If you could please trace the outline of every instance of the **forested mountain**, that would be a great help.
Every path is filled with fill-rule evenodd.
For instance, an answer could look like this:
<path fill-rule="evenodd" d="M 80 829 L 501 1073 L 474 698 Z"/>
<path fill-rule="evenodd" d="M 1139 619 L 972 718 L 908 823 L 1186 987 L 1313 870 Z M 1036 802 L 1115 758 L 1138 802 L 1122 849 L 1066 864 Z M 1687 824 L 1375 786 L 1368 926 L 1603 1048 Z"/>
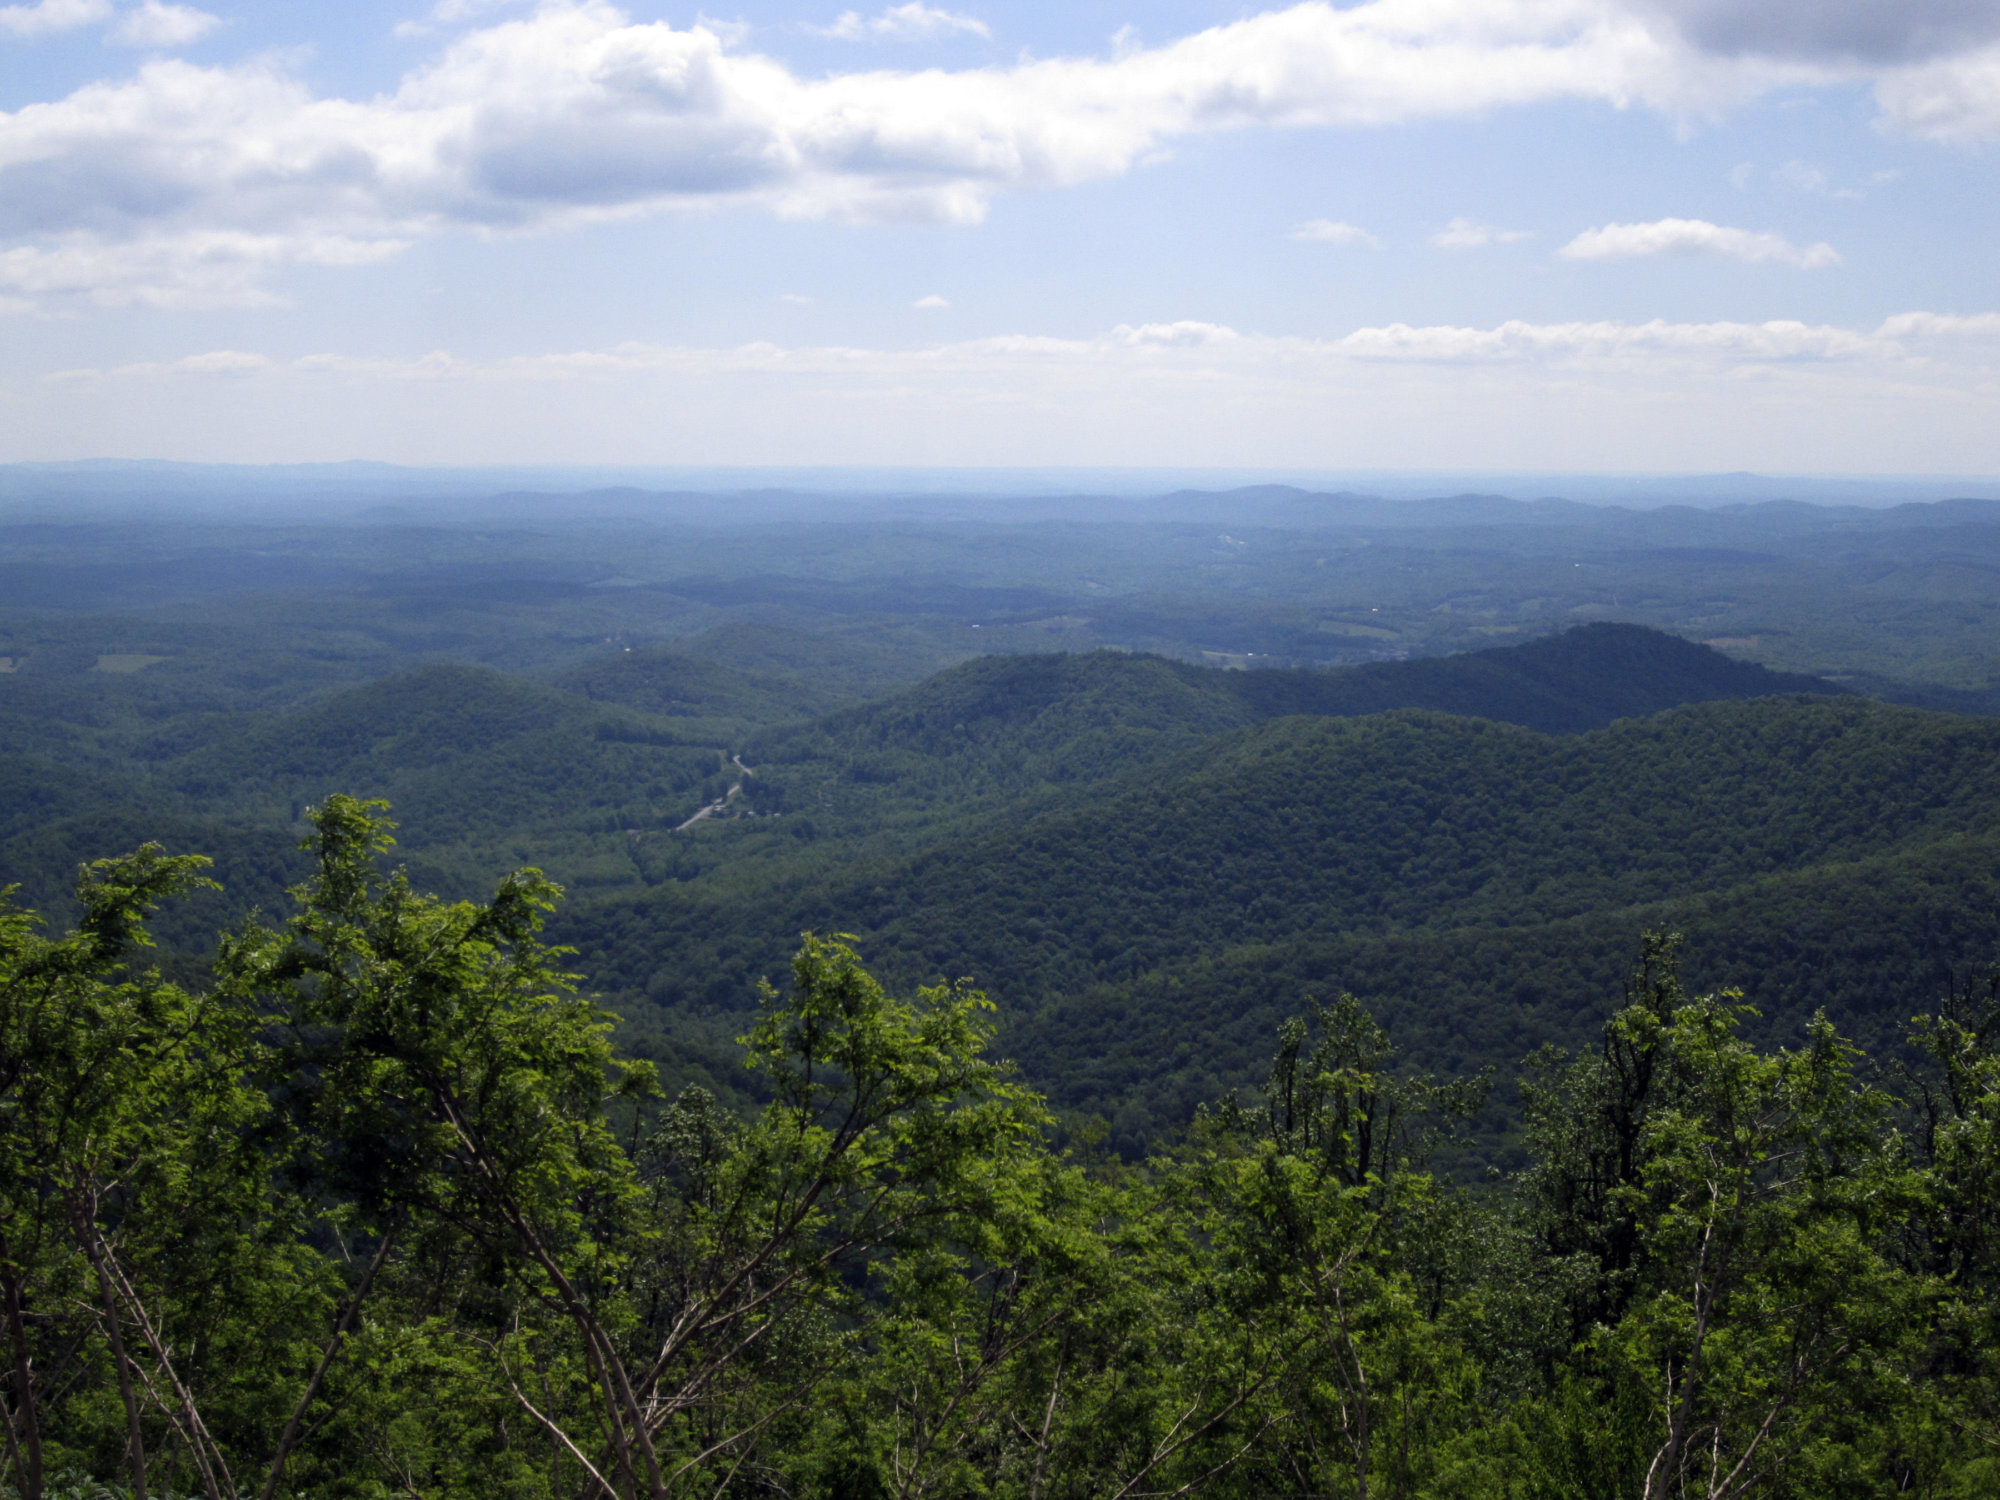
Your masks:
<path fill-rule="evenodd" d="M 2000 948 L 2000 719 L 1938 710 L 1991 707 L 2000 526 L 1982 507 L 1638 513 L 1470 496 L 1419 507 L 1276 491 L 1246 496 L 1226 531 L 1190 496 L 1148 521 L 751 522 L 649 518 L 629 494 L 567 523 L 388 520 L 0 526 L 0 558 L 21 585 L 0 630 L 0 881 L 18 886 L 0 920 L 0 1328 L 8 1426 L 0 1484 L 48 1500 L 131 1493 L 466 1497 L 1322 1495 L 1534 1500 L 1709 1494 L 1703 1463 L 1733 1453 L 1762 1495 L 1984 1497 L 1994 1481 L 1997 1026 L 1983 976 Z M 1691 1355 L 1685 1311 L 1716 1286 L 1704 1235 L 1730 1245 L 1709 1355 Z"/>
<path fill-rule="evenodd" d="M 1689 702 L 1788 693 L 1845 691 L 1820 679 L 1771 671 L 1657 631 L 1599 623 L 1542 640 L 1447 657 L 1323 670 L 1220 671 L 1171 660 L 1112 653 L 989 656 L 965 663 L 889 700 L 750 739 L 750 755 L 773 779 L 817 787 L 832 777 L 855 786 L 893 786 L 885 802 L 940 796 L 962 806 L 979 797 L 1097 781 L 1179 752 L 1222 732 L 1290 715 L 1351 716 L 1414 708 L 1505 722 L 1554 733 L 1582 730 Z"/>
<path fill-rule="evenodd" d="M 1289 717 L 1226 733 L 1117 782 L 976 820 L 910 855 L 761 882 L 680 883 L 572 909 L 561 930 L 600 958 L 601 983 L 679 1006 L 725 1008 L 801 929 L 852 931 L 886 971 L 910 979 L 966 972 L 1001 999 L 1009 1043 L 1058 1102 L 1132 1117 L 1126 1148 L 1253 1069 L 1273 1019 L 1309 992 L 1351 988 L 1399 1019 L 1405 1039 L 1427 1063 L 1458 1066 L 1578 1035 L 1644 927 L 1687 926 L 1701 974 L 1733 974 L 1803 925 L 1827 933 L 1831 949 L 1868 958 L 1828 976 L 1761 964 L 1750 982 L 1782 1035 L 1822 1004 L 1872 1039 L 1999 941 L 1984 850 L 2000 813 L 2000 729 L 1993 720 L 1951 717 L 1856 700 L 1785 697 L 1691 706 L 1569 737 L 1414 711 L 1354 718 Z M 1839 913 L 1905 904 L 1912 920 L 1863 924 L 1844 935 Z"/>
<path fill-rule="evenodd" d="M 1232 944 L 1131 976 L 1089 977 L 1008 1032 L 1008 1047 L 1063 1106 L 1107 1121 L 1114 1146 L 1136 1154 L 1164 1127 L 1253 1074 L 1276 1026 L 1308 996 L 1361 994 L 1409 1053 L 1450 1076 L 1465 1076 L 1492 1060 L 1526 1056 L 1549 1041 L 1574 1046 L 1589 1036 L 1629 972 L 1636 932 L 1684 933 L 1686 978 L 1705 991 L 1735 986 L 1754 1008 L 1746 1032 L 1776 1044 L 1794 1039 L 1820 1009 L 1887 1063 L 1899 1057 L 1908 1020 L 1957 987 L 1978 983 L 2000 951 L 2000 835 L 1961 834 L 1645 903 L 1549 921 L 1304 934 L 1269 942 Z M 1513 1165 L 1512 1102 L 1504 1087 L 1481 1124 L 1493 1135 L 1471 1160 Z"/>
<path fill-rule="evenodd" d="M 1697 972 L 1728 970 L 1757 925 L 1719 920 L 1746 903 L 1782 931 L 1880 883 L 1880 865 L 1932 869 L 1939 842 L 1991 831 L 1992 722 L 1891 707 L 1635 625 L 1596 624 L 1474 654 L 1326 669 L 1232 670 L 1117 652 L 980 656 L 870 704 L 840 705 L 894 677 L 893 652 L 766 627 L 730 626 L 683 648 L 619 648 L 544 682 L 465 664 L 437 664 L 268 711 L 152 713 L 170 678 L 115 681 L 81 712 L 85 684 L 29 679 L 12 720 L 23 752 L 8 758 L 3 855 L 37 905 L 63 912 L 65 872 L 92 855 L 154 835 L 213 853 L 227 890 L 182 902 L 160 930 L 180 954 L 251 905 L 274 910 L 298 868 L 292 830 L 303 810 L 339 790 L 391 802 L 412 873 L 429 887 L 468 896 L 512 864 L 540 863 L 571 889 L 558 926 L 588 980 L 630 1018 L 630 1042 L 738 1097 L 728 1038 L 803 929 L 848 931 L 899 982 L 970 973 L 1000 1001 L 1006 1043 L 1058 1105 L 1118 1120 L 1117 1146 L 1130 1154 L 1257 1069 L 1270 1023 L 1308 992 L 1352 987 L 1396 1018 L 1416 1057 L 1455 1070 L 1581 1034 L 1639 929 L 1671 920 L 1690 929 Z M 1892 925 L 1873 963 L 1843 967 L 1824 999 L 1870 1039 L 1993 936 L 1973 873 L 1923 893 L 1929 926 Z M 1754 981 L 1780 1032 L 1818 1001 L 1767 965 Z M 65 717 L 81 755 L 59 764 Z"/>

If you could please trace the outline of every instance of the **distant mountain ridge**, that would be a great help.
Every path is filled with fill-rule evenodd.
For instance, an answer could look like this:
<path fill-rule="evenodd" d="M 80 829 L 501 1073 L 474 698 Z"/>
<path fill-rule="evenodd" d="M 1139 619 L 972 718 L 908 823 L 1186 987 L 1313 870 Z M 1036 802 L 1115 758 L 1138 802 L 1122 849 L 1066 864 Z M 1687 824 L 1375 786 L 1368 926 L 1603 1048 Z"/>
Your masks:
<path fill-rule="evenodd" d="M 986 762 L 985 775 L 999 784 L 1085 781 L 1109 775 L 1226 731 L 1288 716 L 1344 717 L 1411 708 L 1504 722 L 1547 733 L 1573 734 L 1687 703 L 1805 693 L 1842 696 L 1847 690 L 1818 678 L 1778 672 L 1730 658 L 1712 648 L 1642 626 L 1597 622 L 1534 641 L 1458 655 L 1339 668 L 1227 670 L 1163 658 L 1115 653 L 987 656 L 952 667 L 888 701 L 836 713 L 808 727 L 770 732 L 753 743 L 752 759 L 784 764 L 842 762 L 877 782 L 905 774 L 924 779 L 948 766 Z"/>
<path fill-rule="evenodd" d="M 1443 657 L 1359 665 L 1316 673 L 1246 673 L 1240 692 L 1272 717 L 1285 712 L 1348 716 L 1410 707 L 1494 720 L 1551 733 L 1579 733 L 1625 717 L 1646 716 L 1688 703 L 1800 693 L 1837 694 L 1846 691 L 1817 677 L 1773 671 L 1754 663 L 1736 661 L 1713 648 L 1644 626 L 1600 621 L 1519 645 Z"/>

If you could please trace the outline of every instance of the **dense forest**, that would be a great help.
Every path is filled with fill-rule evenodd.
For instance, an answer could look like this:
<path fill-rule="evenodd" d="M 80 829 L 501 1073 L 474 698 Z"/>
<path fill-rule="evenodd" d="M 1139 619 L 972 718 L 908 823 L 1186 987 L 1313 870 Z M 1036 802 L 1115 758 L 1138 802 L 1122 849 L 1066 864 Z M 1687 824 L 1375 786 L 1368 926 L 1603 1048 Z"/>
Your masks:
<path fill-rule="evenodd" d="M 1688 994 L 1672 936 L 1651 936 L 1594 1046 L 1537 1051 L 1523 1073 L 1526 1166 L 1485 1190 L 1446 1186 L 1426 1166 L 1478 1108 L 1488 1077 L 1443 1083 L 1396 1066 L 1391 1037 L 1345 994 L 1285 1022 L 1263 1088 L 1219 1099 L 1141 1164 L 1122 1163 L 1085 1136 L 1057 1151 L 1046 1103 L 993 1057 L 990 1002 L 962 983 L 892 995 L 842 942 L 810 936 L 742 1039 L 770 1099 L 746 1118 L 692 1086 L 658 1109 L 655 1071 L 616 1055 L 609 1016 L 574 992 L 538 933 L 555 892 L 531 871 L 509 876 L 486 902 L 443 903 L 380 871 L 389 831 L 378 807 L 337 796 L 313 813 L 312 867 L 288 919 L 226 934 L 201 991 L 144 968 L 147 913 L 202 880 L 203 861 L 150 847 L 85 871 L 76 930 L 44 938 L 25 912 L 0 921 L 1 1267 L 11 1359 L 6 1457 L 15 1494 L 392 1495 L 1408 1495 L 1489 1496 L 1986 1495 L 2000 1478 L 1999 985 L 1952 994 L 1911 1025 L 1912 1064 L 1879 1070 L 1820 1016 L 1785 1050 L 1746 1042 L 1737 993 Z"/>
<path fill-rule="evenodd" d="M 1474 497 L 1406 505 L 1270 490 L 1009 520 L 995 504 L 838 516 L 794 498 L 596 496 L 557 517 L 545 497 L 342 515 L 0 516 L 0 1272 L 5 1493 L 41 1496 L 1488 1496 L 1987 1495 L 2000 1479 L 1995 1171 L 2000 1101 L 2000 676 L 1991 650 L 2000 506 L 1604 508 Z"/>

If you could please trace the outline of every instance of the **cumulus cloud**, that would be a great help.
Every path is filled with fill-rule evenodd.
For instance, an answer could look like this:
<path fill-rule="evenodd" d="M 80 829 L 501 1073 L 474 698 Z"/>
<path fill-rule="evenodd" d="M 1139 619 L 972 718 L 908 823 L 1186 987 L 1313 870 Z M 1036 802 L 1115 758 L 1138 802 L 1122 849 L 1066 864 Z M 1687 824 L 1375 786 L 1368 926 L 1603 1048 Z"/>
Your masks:
<path fill-rule="evenodd" d="M 1903 344 L 1914 344 L 1929 340 L 1970 340 L 2000 343 L 2000 313 L 1968 315 L 1943 315 L 1926 312 L 1913 312 L 1887 317 L 1877 331 L 1881 338 Z"/>
<path fill-rule="evenodd" d="M 968 34 L 990 39 L 990 27 L 976 18 L 925 5 L 918 0 L 887 8 L 878 16 L 866 18 L 856 11 L 845 12 L 831 25 L 817 29 L 821 35 L 846 40 L 926 41 L 956 34 Z"/>
<path fill-rule="evenodd" d="M 1643 223 L 1623 224 L 1616 223 L 1583 232 L 1557 252 L 1565 258 L 1580 260 L 1616 260 L 1671 255 L 1712 255 L 1750 263 L 1780 263 L 1806 269 L 1817 269 L 1840 264 L 1841 258 L 1831 246 L 1822 242 L 1801 248 L 1778 234 L 1717 225 L 1703 220 L 1672 218 Z"/>
<path fill-rule="evenodd" d="M 912 304 L 913 308 L 920 310 L 941 310 L 949 308 L 950 304 L 947 299 L 939 295 L 931 294 L 916 299 Z"/>
<path fill-rule="evenodd" d="M 359 101 L 318 95 L 269 57 L 216 68 L 156 57 L 128 78 L 92 83 L 64 97 L 0 114 L 0 253 L 115 268 L 102 288 L 66 280 L 78 294 L 132 301 L 221 296 L 213 248 L 231 238 L 265 247 L 232 263 L 271 269 L 337 254 L 366 259 L 429 235 L 536 231 L 646 212 L 730 208 L 859 221 L 978 222 L 995 193 L 1054 189 L 1124 173 L 1188 135 L 1244 128 L 1379 126 L 1568 99 L 1700 114 L 1778 86 L 1840 77 L 1822 62 L 1705 53 L 1637 0 L 1366 0 L 1343 8 L 1313 0 L 1212 28 L 1164 45 L 960 71 L 879 69 L 811 78 L 737 45 L 717 26 L 635 22 L 604 0 L 545 0 L 530 12 L 458 33 L 389 92 Z M 1878 80 L 1885 111 L 1914 131 L 1950 139 L 2000 133 L 2000 62 L 1988 83 L 1972 55 L 1916 64 Z M 93 0 L 49 0 L 0 9 L 16 31 L 102 10 Z M 956 13 L 898 6 L 875 18 Z M 260 296 L 258 274 L 244 273 L 241 296 Z M 154 267 L 151 281 L 126 274 L 140 260 Z M 1467 226 L 1458 244 L 1500 232 Z M 161 3 L 130 15 L 187 12 Z"/>
<path fill-rule="evenodd" d="M 1876 85 L 1876 97 L 1886 119 L 1897 128 L 1916 136 L 1952 143 L 1972 143 L 2000 138 L 2000 46 L 1964 56 L 1943 59 L 1890 73 Z"/>
<path fill-rule="evenodd" d="M 2000 0 L 1708 0 L 1627 0 L 1632 15 L 1656 23 L 1699 55 L 1738 63 L 1753 59 L 1805 66 L 1817 82 L 1856 77 L 1871 81 L 1885 124 L 1912 135 L 1948 142 L 1972 142 L 2000 138 Z"/>
<path fill-rule="evenodd" d="M 1379 247 L 1380 241 L 1366 230 L 1345 222 L 1321 218 L 1308 221 L 1292 232 L 1290 237 L 1297 240 L 1338 245 L 1361 244 Z"/>
<path fill-rule="evenodd" d="M 1240 343 L 1243 336 L 1230 327 L 1197 320 L 1179 320 L 1175 322 L 1117 326 L 1109 336 L 1111 342 L 1129 348 L 1204 348 Z"/>
<path fill-rule="evenodd" d="M 1315 1 L 1107 59 L 1056 59 L 955 73 L 874 71 L 807 80 L 767 57 L 733 51 L 712 27 L 636 23 L 600 0 L 550 1 L 531 14 L 460 34 L 391 93 L 364 101 L 318 97 L 269 59 L 213 69 L 158 59 L 127 80 L 91 84 L 67 97 L 0 116 L 0 242 L 46 250 L 62 236 L 106 246 L 222 232 L 387 245 L 442 232 L 531 230 L 671 208 L 756 207 L 785 216 L 977 222 L 995 192 L 1055 188 L 1122 173 L 1166 143 L 1188 134 L 1253 126 L 1377 124 L 1559 97 L 1628 99 L 1679 87 L 1657 69 L 1659 47 L 1634 23 L 1592 17 L 1594 0 L 1375 0 L 1343 10 Z"/>
<path fill-rule="evenodd" d="M 1505 230 L 1481 223 L 1466 217 L 1455 217 L 1444 229 L 1431 236 L 1431 243 L 1440 248 L 1451 250 L 1467 250 L 1483 248 L 1497 244 L 1516 243 L 1533 237 L 1529 231 Z"/>
<path fill-rule="evenodd" d="M 40 0 L 34 4 L 14 4 L 0 7 L 0 36 L 30 37 L 51 34 L 100 22 L 111 16 L 113 10 L 110 0 Z"/>
<path fill-rule="evenodd" d="M 220 17 L 192 7 L 155 0 L 145 0 L 140 7 L 128 13 L 110 35 L 112 40 L 125 45 L 148 48 L 170 48 L 186 45 L 207 34 L 220 24 Z"/>

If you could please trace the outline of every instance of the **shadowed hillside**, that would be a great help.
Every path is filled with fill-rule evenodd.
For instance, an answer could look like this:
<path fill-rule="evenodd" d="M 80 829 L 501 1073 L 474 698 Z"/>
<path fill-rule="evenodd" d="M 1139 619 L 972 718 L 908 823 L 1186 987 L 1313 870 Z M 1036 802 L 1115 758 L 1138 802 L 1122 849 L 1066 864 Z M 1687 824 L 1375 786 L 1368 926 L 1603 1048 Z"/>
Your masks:
<path fill-rule="evenodd" d="M 1686 703 L 1790 693 L 1843 691 L 1824 681 L 1733 660 L 1710 648 L 1638 626 L 1598 624 L 1527 644 L 1447 657 L 1322 670 L 1284 669 L 1233 671 L 1122 653 L 985 657 L 957 666 L 884 703 L 836 714 L 808 727 L 756 736 L 748 753 L 775 778 L 817 790 L 830 782 L 844 787 L 835 804 L 858 795 L 863 803 L 959 807 L 1044 786 L 1069 787 L 1100 781 L 1183 751 L 1218 733 L 1289 715 L 1352 716 L 1410 707 L 1510 723 L 1550 733 L 1574 733 Z"/>

